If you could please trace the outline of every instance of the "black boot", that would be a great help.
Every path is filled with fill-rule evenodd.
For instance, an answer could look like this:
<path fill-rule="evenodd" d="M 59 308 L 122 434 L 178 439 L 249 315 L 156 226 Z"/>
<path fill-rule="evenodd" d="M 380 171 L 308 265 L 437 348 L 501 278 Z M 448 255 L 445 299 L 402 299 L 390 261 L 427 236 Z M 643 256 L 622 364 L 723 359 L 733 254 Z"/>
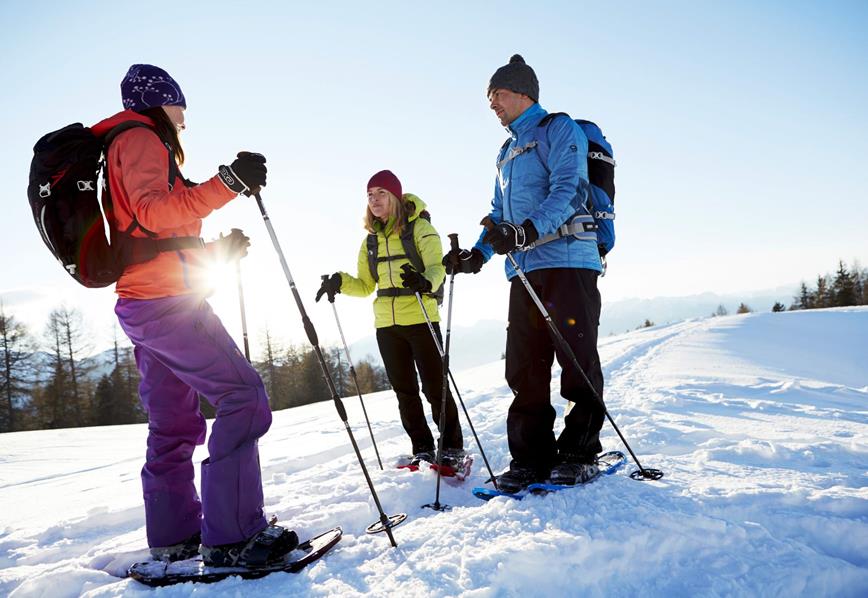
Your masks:
<path fill-rule="evenodd" d="M 201 540 L 201 536 L 200 532 L 196 532 L 195 534 L 177 544 L 163 547 L 150 547 L 150 553 L 155 560 L 171 562 L 189 559 L 194 557 L 199 554 Z"/>
<path fill-rule="evenodd" d="M 508 493 L 516 493 L 522 491 L 530 484 L 543 481 L 546 477 L 541 475 L 536 468 L 512 463 L 509 470 L 496 477 L 497 487 L 500 491 Z"/>
<path fill-rule="evenodd" d="M 298 538 L 296 532 L 276 525 L 270 525 L 262 531 L 247 540 L 231 544 L 212 546 L 202 546 L 200 550 L 204 565 L 218 567 L 245 567 L 252 568 L 261 567 L 279 561 L 298 546 Z"/>
<path fill-rule="evenodd" d="M 595 462 L 595 458 L 579 455 L 561 454 L 561 463 L 555 466 L 550 473 L 550 481 L 554 484 L 571 486 L 584 483 L 596 477 L 599 473 L 599 469 Z"/>

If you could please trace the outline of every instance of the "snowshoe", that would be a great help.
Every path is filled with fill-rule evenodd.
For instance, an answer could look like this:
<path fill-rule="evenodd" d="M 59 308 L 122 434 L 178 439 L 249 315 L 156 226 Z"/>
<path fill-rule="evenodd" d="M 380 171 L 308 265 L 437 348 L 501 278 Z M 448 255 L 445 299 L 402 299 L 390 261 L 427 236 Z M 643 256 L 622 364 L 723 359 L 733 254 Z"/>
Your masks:
<path fill-rule="evenodd" d="M 336 527 L 300 544 L 277 561 L 258 567 L 222 567 L 208 566 L 199 558 L 170 563 L 165 561 L 152 561 L 137 563 L 131 566 L 128 572 L 129 576 L 139 582 L 152 587 L 167 586 L 185 582 L 212 583 L 234 576 L 249 579 L 260 578 L 276 572 L 296 573 L 309 564 L 319 559 L 333 548 L 341 540 L 342 532 L 341 527 Z"/>

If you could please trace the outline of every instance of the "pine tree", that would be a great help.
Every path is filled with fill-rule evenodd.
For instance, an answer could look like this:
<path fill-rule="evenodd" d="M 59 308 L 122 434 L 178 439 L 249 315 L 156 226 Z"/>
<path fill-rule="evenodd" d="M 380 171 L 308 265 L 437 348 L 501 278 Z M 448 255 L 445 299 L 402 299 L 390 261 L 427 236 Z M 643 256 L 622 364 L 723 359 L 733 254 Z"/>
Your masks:
<path fill-rule="evenodd" d="M 751 313 L 752 311 L 750 307 L 743 302 L 741 302 L 738 307 L 737 310 L 736 314 L 742 314 Z"/>
<path fill-rule="evenodd" d="M 360 389 L 363 394 L 367 394 L 376 391 L 378 386 L 377 381 L 376 372 L 371 362 L 366 359 L 363 359 L 356 364 L 355 368 Z"/>
<path fill-rule="evenodd" d="M 812 293 L 809 291 L 805 282 L 801 282 L 799 293 L 794 299 L 793 303 L 790 308 L 792 310 L 804 310 L 813 308 L 813 300 Z"/>
<path fill-rule="evenodd" d="M 817 281 L 817 288 L 813 295 L 813 304 L 814 308 L 823 308 L 831 306 L 830 296 L 826 277 L 819 275 Z"/>
<path fill-rule="evenodd" d="M 772 312 L 776 313 L 785 311 L 786 307 L 781 303 L 776 301 L 772 307 Z"/>
<path fill-rule="evenodd" d="M 843 261 L 839 260 L 839 266 L 834 280 L 832 284 L 831 294 L 833 299 L 832 305 L 837 306 L 848 306 L 857 305 L 856 283 L 853 276 L 844 266 Z"/>
<path fill-rule="evenodd" d="M 329 358 L 329 362 L 332 366 L 330 370 L 339 397 L 344 397 L 356 394 L 354 385 L 350 379 L 349 367 L 344 357 L 341 347 L 333 347 L 327 351 Z"/>
<path fill-rule="evenodd" d="M 264 353 L 262 361 L 255 362 L 254 366 L 258 371 L 263 380 L 269 399 L 272 410 L 282 409 L 288 407 L 288 386 L 285 379 L 285 371 L 283 371 L 282 364 L 285 360 L 282 355 L 284 351 L 271 335 L 267 327 L 264 333 Z"/>
<path fill-rule="evenodd" d="M 55 428 L 81 426 L 90 423 L 91 410 L 88 399 L 88 383 L 85 377 L 88 370 L 83 356 L 89 352 L 90 348 L 86 340 L 80 313 L 62 306 L 50 311 L 45 337 L 48 349 L 51 353 L 51 370 L 39 396 L 39 400 L 34 400 L 42 427 Z"/>
<path fill-rule="evenodd" d="M 17 322 L 14 317 L 6 315 L 4 306 L 0 302 L 0 368 L 2 368 L 2 380 L 0 380 L 0 389 L 2 396 L 3 407 L 0 411 L 0 433 L 25 428 L 24 416 L 28 408 L 27 402 L 32 389 L 33 369 L 33 351 L 32 342 L 25 326 Z"/>
<path fill-rule="evenodd" d="M 723 304 L 719 304 L 719 305 L 716 310 L 712 314 L 712 316 L 724 316 L 728 315 L 728 311 L 727 310 Z"/>
<path fill-rule="evenodd" d="M 97 425 L 110 425 L 136 423 L 147 421 L 147 417 L 141 406 L 137 390 L 138 380 L 138 373 L 131 358 L 131 347 L 120 347 L 116 335 L 114 341 L 114 366 L 111 373 L 103 375 L 100 379 L 94 392 L 93 402 L 94 412 L 92 418 L 93 423 Z"/>

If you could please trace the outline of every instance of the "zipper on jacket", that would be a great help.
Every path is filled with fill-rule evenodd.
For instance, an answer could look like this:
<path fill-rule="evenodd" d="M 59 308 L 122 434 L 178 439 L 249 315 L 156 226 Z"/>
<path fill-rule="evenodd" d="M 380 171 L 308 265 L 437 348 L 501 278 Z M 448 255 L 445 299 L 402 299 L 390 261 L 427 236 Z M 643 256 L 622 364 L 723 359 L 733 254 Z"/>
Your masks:
<path fill-rule="evenodd" d="M 395 307 L 396 296 L 391 296 L 391 309 L 393 322 L 392 326 L 397 324 L 396 320 Z M 388 268 L 390 285 L 394 288 L 395 286 L 392 275 L 392 260 L 387 260 L 387 266 Z M 387 257 L 391 257 L 388 244 L 389 240 L 388 236 L 384 230 L 383 234 L 384 238 L 384 243 Z"/>

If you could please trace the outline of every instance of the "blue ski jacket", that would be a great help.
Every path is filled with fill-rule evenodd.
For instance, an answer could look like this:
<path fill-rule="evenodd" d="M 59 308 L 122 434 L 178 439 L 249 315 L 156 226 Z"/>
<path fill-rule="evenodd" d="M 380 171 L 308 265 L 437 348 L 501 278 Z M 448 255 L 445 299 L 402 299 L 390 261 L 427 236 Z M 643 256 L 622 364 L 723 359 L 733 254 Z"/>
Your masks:
<path fill-rule="evenodd" d="M 585 207 L 589 188 L 587 164 L 588 140 L 576 122 L 566 117 L 555 117 L 548 125 L 547 137 L 549 148 L 547 164 L 543 164 L 542 160 L 534 145 L 537 138 L 536 128 L 547 112 L 536 102 L 506 128 L 512 138 L 507 147 L 498 153 L 498 170 L 489 218 L 495 223 L 506 221 L 521 225 L 527 218 L 532 221 L 541 238 L 553 233 L 578 213 L 587 214 Z M 514 251 L 513 256 L 525 272 L 549 268 L 582 268 L 603 271 L 596 242 L 567 236 L 525 251 Z M 482 242 L 483 230 L 475 246 L 481 251 L 487 262 L 494 253 L 490 245 Z M 506 276 L 511 280 L 516 274 L 508 259 L 505 264 Z"/>

